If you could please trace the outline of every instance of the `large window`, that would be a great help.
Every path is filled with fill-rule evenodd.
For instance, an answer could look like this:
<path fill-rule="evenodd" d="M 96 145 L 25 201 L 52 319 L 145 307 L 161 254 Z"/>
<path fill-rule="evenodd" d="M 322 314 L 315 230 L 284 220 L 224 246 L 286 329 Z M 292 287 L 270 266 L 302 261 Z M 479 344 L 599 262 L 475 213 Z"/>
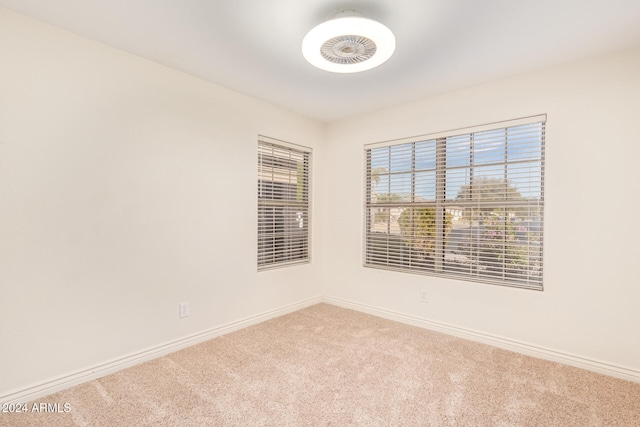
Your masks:
<path fill-rule="evenodd" d="M 258 270 L 304 262 L 308 262 L 310 258 L 310 232 L 309 185 L 311 149 L 260 136 L 258 143 Z"/>
<path fill-rule="evenodd" d="M 544 141 L 546 115 L 463 130 L 365 146 L 366 164 L 365 231 L 364 265 L 369 267 L 382 268 L 542 290 L 544 177 Z"/>

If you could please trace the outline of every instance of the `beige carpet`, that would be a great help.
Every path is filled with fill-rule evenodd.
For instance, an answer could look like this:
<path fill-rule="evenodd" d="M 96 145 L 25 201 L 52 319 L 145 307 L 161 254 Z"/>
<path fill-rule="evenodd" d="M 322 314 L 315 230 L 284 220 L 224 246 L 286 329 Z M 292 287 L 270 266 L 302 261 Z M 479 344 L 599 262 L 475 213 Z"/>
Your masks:
<path fill-rule="evenodd" d="M 69 413 L 0 414 L 0 425 L 9 426 L 288 426 L 640 426 L 640 384 L 621 380 L 507 351 L 325 304 L 321 304 L 206 342 L 46 397 L 36 402 L 69 404 Z"/>

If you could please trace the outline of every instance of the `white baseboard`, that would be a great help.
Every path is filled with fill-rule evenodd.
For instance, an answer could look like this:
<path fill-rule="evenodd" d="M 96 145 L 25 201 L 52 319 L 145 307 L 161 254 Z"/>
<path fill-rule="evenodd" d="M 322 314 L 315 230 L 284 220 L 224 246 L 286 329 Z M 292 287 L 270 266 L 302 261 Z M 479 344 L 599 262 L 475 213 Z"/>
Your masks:
<path fill-rule="evenodd" d="M 0 396 L 0 404 L 9 403 L 24 403 L 35 400 L 56 392 L 118 371 L 162 356 L 213 338 L 250 326 L 323 302 L 320 296 L 303 301 L 229 323 L 198 333 L 116 359 L 79 371 L 11 392 Z"/>
<path fill-rule="evenodd" d="M 633 369 L 558 351 L 476 331 L 388 310 L 353 302 L 338 298 L 325 296 L 323 302 L 407 324 L 479 342 L 523 354 L 572 366 L 585 369 L 606 375 L 636 382 L 640 382 L 640 371 Z"/>
<path fill-rule="evenodd" d="M 115 372 L 225 334 L 323 302 L 345 308 L 412 325 L 483 343 L 524 354 L 581 368 L 607 375 L 640 383 L 640 371 L 629 368 L 557 351 L 472 330 L 354 302 L 334 297 L 325 296 L 313 298 L 226 324 L 107 362 L 79 371 L 1 395 L 0 404 L 9 403 L 26 403 L 56 392 Z"/>

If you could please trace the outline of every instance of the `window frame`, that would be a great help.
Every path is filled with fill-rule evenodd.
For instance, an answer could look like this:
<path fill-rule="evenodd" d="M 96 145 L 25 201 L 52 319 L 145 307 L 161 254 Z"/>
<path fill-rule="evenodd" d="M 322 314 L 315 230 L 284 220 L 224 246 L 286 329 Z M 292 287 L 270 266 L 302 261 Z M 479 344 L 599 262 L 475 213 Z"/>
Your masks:
<path fill-rule="evenodd" d="M 311 236 L 312 232 L 311 213 L 311 174 L 312 148 L 272 138 L 258 134 L 258 177 L 257 200 L 257 270 L 260 271 L 311 263 Z M 270 174 L 271 179 L 263 179 Z M 302 170 L 302 177 L 297 176 Z"/>
<path fill-rule="evenodd" d="M 364 145 L 363 267 L 397 271 L 474 282 L 537 290 L 543 291 L 544 196 L 545 134 L 546 114 L 401 139 Z M 475 134 L 505 131 L 504 141 L 505 199 L 481 202 L 470 196 L 469 203 L 447 200 L 447 172 L 455 168 L 447 165 L 447 139 L 469 135 L 471 142 Z M 498 278 L 500 271 L 481 273 L 479 267 L 476 272 L 457 271 L 449 267 L 456 262 L 447 261 L 447 234 L 452 230 L 448 211 L 460 204 L 468 211 L 473 211 L 473 203 L 478 205 L 477 212 L 492 210 L 505 212 L 501 220 L 504 225 L 503 239 L 496 246 L 502 245 L 502 278 Z M 410 193 L 401 196 L 401 201 L 381 202 L 377 199 L 382 193 L 374 194 L 374 180 L 380 180 L 380 175 L 375 176 L 371 158 L 373 150 L 389 148 L 389 166 L 392 160 L 392 146 L 404 150 L 404 161 L 410 156 L 412 167 L 411 172 L 393 172 L 391 166 L 385 173 L 389 187 L 388 200 L 394 200 L 391 188 L 392 174 L 411 176 L 405 180 L 404 188 L 410 188 Z M 507 242 L 508 210 L 531 208 L 535 205 L 538 213 L 536 233 L 526 232 L 526 280 L 520 278 L 523 270 L 513 270 L 508 257 L 520 256 L 522 244 Z M 539 196 L 534 203 L 522 197 L 518 202 L 508 200 L 508 167 L 521 163 L 536 163 L 540 163 Z M 509 161 L 507 153 L 509 142 L 507 130 L 521 126 L 540 124 L 539 149 L 539 160 Z M 434 163 L 434 178 L 428 182 L 436 189 L 432 201 L 417 196 L 416 188 L 416 173 L 425 171 L 416 171 L 416 144 L 435 142 L 435 149 L 431 152 Z M 398 223 L 396 228 L 403 228 L 403 212 L 408 208 L 412 233 L 417 223 L 414 213 L 421 209 L 423 214 L 430 210 L 434 218 L 426 237 L 416 238 L 414 234 L 404 234 L 404 230 L 392 234 L 391 225 L 394 218 Z M 470 247 L 486 244 L 486 240 L 472 237 L 472 219 L 470 216 L 468 238 L 456 241 L 456 245 L 461 242 L 469 245 L 468 259 L 474 257 L 479 266 L 486 254 L 482 249 L 474 251 Z M 429 264 L 415 262 L 412 245 L 417 241 L 422 242 L 423 247 L 429 246 Z M 483 166 L 473 163 L 473 142 L 470 143 L 470 162 L 468 168 L 471 175 Z M 382 215 L 384 227 L 386 213 L 387 231 L 376 231 L 377 215 Z M 535 234 L 536 246 L 531 246 L 530 234 Z M 489 226 L 479 225 L 476 230 L 487 230 Z M 485 213 L 478 213 L 478 218 L 482 218 Z M 512 253 L 506 253 L 507 248 L 512 248 Z M 536 268 L 535 275 L 528 271 Z M 531 219 L 530 230 L 535 222 Z M 390 212 L 395 209 L 395 218 Z"/>

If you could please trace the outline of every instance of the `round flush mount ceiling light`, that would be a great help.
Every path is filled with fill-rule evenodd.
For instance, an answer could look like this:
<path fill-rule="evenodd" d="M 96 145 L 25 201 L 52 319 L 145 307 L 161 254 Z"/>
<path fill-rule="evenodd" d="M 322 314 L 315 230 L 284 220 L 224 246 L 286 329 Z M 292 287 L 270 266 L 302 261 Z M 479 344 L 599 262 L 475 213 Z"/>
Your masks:
<path fill-rule="evenodd" d="M 391 57 L 395 49 L 395 38 L 392 32 L 384 25 L 376 21 L 359 16 L 353 11 L 346 11 L 336 15 L 330 20 L 322 23 L 311 29 L 303 39 L 302 50 L 305 59 L 314 66 L 323 70 L 338 73 L 353 73 L 368 70 L 379 66 Z"/>

